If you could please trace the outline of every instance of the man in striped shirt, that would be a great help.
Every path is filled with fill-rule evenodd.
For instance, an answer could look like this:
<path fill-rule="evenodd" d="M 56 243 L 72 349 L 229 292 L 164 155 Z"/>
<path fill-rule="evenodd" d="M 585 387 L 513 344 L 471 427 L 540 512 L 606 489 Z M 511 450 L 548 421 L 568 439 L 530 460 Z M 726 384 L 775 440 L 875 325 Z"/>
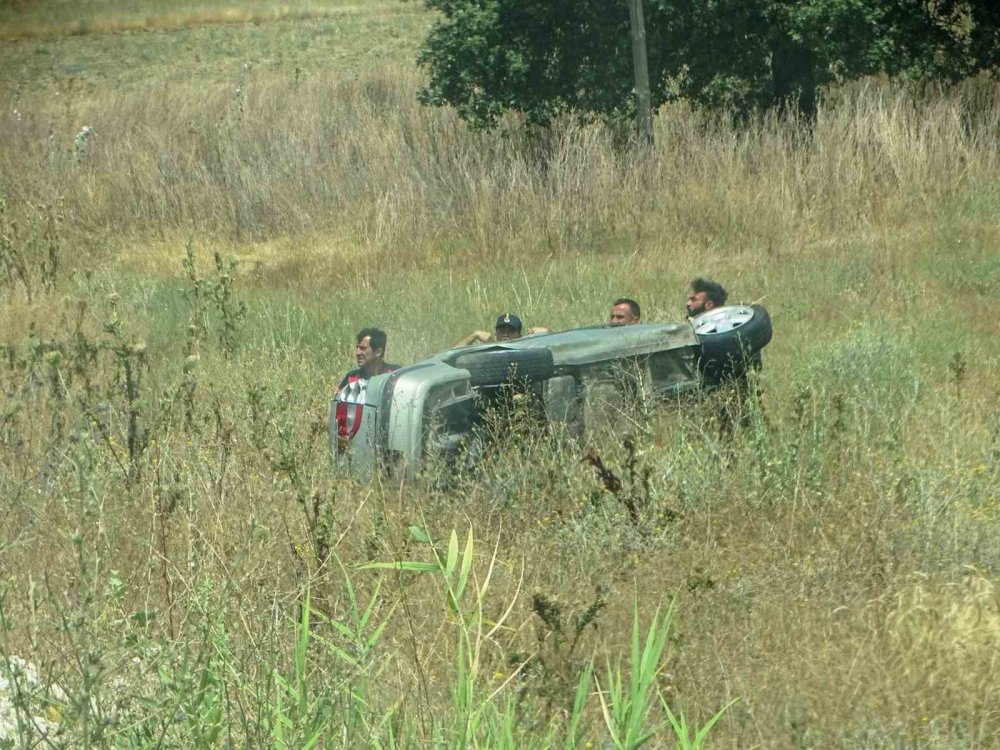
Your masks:
<path fill-rule="evenodd" d="M 387 340 L 386 334 L 377 328 L 365 328 L 358 332 L 356 339 L 355 356 L 358 367 L 348 372 L 340 382 L 335 399 L 335 417 L 337 425 L 338 451 L 342 453 L 359 428 L 366 395 L 367 384 L 371 377 L 399 369 L 399 365 L 387 363 L 384 358 Z"/>

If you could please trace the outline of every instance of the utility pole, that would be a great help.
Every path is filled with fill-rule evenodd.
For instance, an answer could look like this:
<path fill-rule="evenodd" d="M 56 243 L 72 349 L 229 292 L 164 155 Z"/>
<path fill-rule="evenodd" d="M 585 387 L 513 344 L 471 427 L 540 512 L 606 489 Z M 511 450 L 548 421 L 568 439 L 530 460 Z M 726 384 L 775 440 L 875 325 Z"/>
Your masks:
<path fill-rule="evenodd" d="M 642 4 L 642 0 L 628 0 L 630 13 L 630 19 L 635 81 L 635 89 L 637 110 L 636 119 L 636 128 L 640 141 L 646 145 L 652 145 L 653 139 L 651 101 L 646 44 L 646 37 Z"/>

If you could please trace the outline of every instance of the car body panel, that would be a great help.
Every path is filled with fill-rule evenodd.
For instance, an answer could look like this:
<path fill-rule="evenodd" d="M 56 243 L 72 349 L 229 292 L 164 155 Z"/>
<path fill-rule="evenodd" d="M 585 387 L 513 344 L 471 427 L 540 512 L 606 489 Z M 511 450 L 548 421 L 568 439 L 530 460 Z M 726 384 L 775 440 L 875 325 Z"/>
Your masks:
<path fill-rule="evenodd" d="M 640 324 L 624 326 L 596 326 L 551 333 L 536 334 L 518 339 L 475 346 L 450 349 L 433 356 L 430 360 L 451 361 L 458 355 L 478 351 L 546 348 L 551 349 L 556 366 L 577 366 L 648 354 L 685 346 L 699 347 L 699 343 L 691 324 Z"/>

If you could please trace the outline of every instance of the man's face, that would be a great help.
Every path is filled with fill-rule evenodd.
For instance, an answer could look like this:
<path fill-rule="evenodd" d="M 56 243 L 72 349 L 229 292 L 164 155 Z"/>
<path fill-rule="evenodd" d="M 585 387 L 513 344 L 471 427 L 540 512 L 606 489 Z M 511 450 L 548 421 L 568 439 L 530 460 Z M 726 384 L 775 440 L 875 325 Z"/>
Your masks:
<path fill-rule="evenodd" d="M 707 311 L 715 307 L 715 303 L 708 297 L 706 292 L 696 292 L 692 291 L 689 296 L 686 305 L 687 313 L 689 317 L 694 317 Z"/>
<path fill-rule="evenodd" d="M 610 325 L 627 325 L 637 323 L 639 319 L 632 312 L 628 304 L 622 303 L 612 307 L 610 317 Z"/>
<path fill-rule="evenodd" d="M 497 341 L 513 340 L 521 338 L 521 332 L 513 328 L 506 326 L 500 326 L 495 329 L 495 337 Z"/>
<path fill-rule="evenodd" d="M 356 360 L 359 367 L 364 370 L 369 370 L 378 366 L 381 362 L 384 353 L 382 349 L 372 349 L 370 337 L 366 336 L 357 343 L 355 353 Z"/>

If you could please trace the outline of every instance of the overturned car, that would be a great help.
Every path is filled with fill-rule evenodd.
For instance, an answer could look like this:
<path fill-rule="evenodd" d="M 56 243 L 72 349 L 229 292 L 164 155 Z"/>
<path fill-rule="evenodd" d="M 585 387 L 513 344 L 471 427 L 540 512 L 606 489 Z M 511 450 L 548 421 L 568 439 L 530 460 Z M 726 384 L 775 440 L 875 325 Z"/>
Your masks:
<path fill-rule="evenodd" d="M 760 362 L 760 351 L 771 341 L 772 329 L 767 311 L 757 304 L 717 307 L 685 323 L 587 327 L 478 346 L 446 350 L 426 360 L 362 382 L 348 394 L 354 416 L 349 426 L 336 419 L 337 401 L 330 405 L 329 436 L 333 459 L 361 479 L 371 479 L 381 473 L 398 478 L 414 477 L 430 459 L 470 463 L 488 438 L 490 418 L 520 403 L 541 424 L 581 436 L 612 412 L 623 411 L 638 400 L 667 400 L 741 376 Z"/>

